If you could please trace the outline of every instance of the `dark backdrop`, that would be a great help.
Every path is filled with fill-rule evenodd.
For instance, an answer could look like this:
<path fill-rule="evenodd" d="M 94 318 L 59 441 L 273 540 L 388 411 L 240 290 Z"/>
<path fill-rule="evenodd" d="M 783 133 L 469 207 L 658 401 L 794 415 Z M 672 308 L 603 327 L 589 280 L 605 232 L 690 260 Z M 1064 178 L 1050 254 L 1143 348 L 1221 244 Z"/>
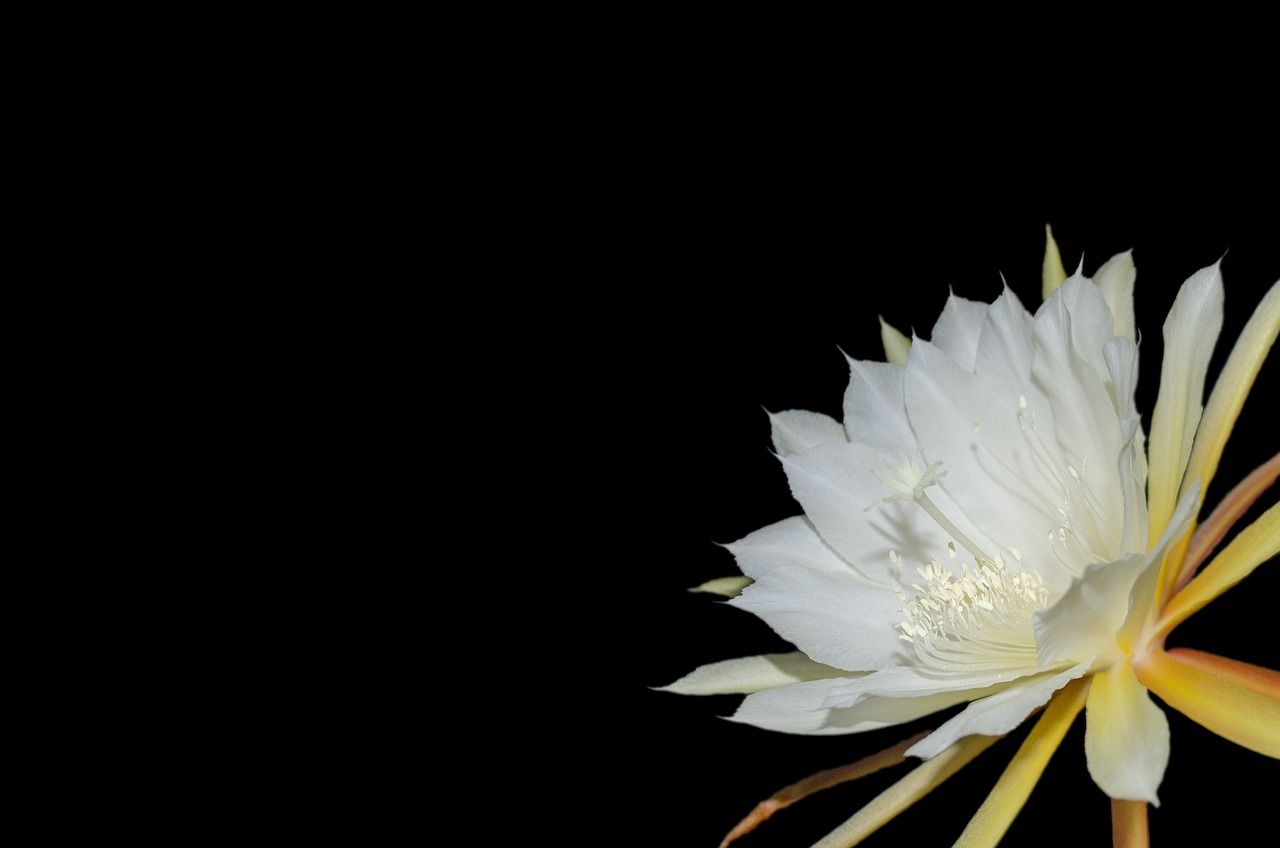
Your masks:
<path fill-rule="evenodd" d="M 1192 185 L 1175 177 L 1150 189 L 1117 179 L 1087 190 L 1049 169 L 1031 168 L 1022 183 L 990 186 L 978 172 L 959 185 L 941 185 L 913 169 L 880 172 L 874 159 L 859 162 L 862 175 L 815 173 L 799 155 L 762 175 L 751 158 L 736 157 L 727 149 L 694 150 L 677 172 L 644 174 L 635 195 L 645 203 L 623 261 L 625 283 L 602 282 L 619 301 L 607 320 L 620 331 L 595 350 L 621 366 L 616 410 L 605 437 L 614 439 L 602 467 L 606 546 L 590 566 L 619 581 L 615 596 L 599 601 L 601 648 L 625 660 L 601 666 L 618 699 L 601 713 L 598 812 L 621 844 L 714 846 L 739 817 L 777 788 L 820 769 L 847 763 L 945 719 L 952 712 L 868 734 L 820 738 L 780 735 L 723 721 L 739 697 L 691 698 L 649 691 L 706 662 L 789 648 L 761 620 L 685 588 L 736 571 L 730 554 L 715 546 L 798 512 L 771 449 L 763 410 L 811 409 L 839 417 L 848 372 L 838 347 L 858 358 L 881 358 L 876 315 L 926 336 L 951 287 L 962 296 L 989 301 L 999 294 L 1001 271 L 1029 309 L 1038 306 L 1044 222 L 1052 222 L 1069 273 L 1083 252 L 1087 274 L 1118 250 L 1136 249 L 1138 325 L 1143 335 L 1139 404 L 1148 427 L 1158 381 L 1163 317 L 1185 277 L 1224 255 L 1226 318 L 1210 381 L 1263 291 L 1280 276 L 1280 226 L 1267 182 L 1226 176 Z M 1172 758 L 1151 823 L 1153 846 L 1193 845 L 1223 833 L 1271 829 L 1280 765 L 1219 738 L 1167 708 L 1172 728 Z M 1007 846 L 1109 844 L 1109 805 L 1085 770 L 1082 715 L 1003 842 Z M 1276 624 L 1280 581 L 1273 562 L 1178 629 L 1171 641 L 1274 667 L 1280 666 Z M 1025 735 L 1025 725 L 867 841 L 868 846 L 952 844 Z M 739 844 L 746 846 L 808 846 L 901 775 L 902 767 L 816 796 L 783 812 Z M 1280 381 L 1273 353 L 1230 442 L 1207 505 L 1278 449 L 1274 397 Z"/>

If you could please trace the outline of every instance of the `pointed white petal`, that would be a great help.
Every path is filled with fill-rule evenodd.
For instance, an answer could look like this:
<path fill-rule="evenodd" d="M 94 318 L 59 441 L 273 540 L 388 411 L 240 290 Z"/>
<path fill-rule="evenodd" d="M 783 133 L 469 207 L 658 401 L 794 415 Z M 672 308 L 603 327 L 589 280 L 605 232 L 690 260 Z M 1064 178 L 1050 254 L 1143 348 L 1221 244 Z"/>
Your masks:
<path fill-rule="evenodd" d="M 798 516 L 763 528 L 726 547 L 733 553 L 744 573 L 756 581 L 729 603 L 758 615 L 777 633 L 794 644 L 814 660 L 853 672 L 902 664 L 902 644 L 894 627 L 900 617 L 900 603 L 892 592 L 864 581 L 823 542 L 807 521 Z"/>
<path fill-rule="evenodd" d="M 789 410 L 769 415 L 771 427 L 773 445 L 778 454 L 785 456 L 804 451 L 815 446 L 832 442 L 844 442 L 848 441 L 843 425 L 830 417 L 819 413 L 801 410 Z"/>
<path fill-rule="evenodd" d="M 1071 681 L 1086 674 L 1092 659 L 1060 672 L 1043 675 L 1017 682 L 997 693 L 972 703 L 963 711 L 937 729 L 934 733 L 911 748 L 908 755 L 929 759 L 943 752 L 961 738 L 973 734 L 1000 735 L 1008 732 L 1021 723 L 1032 711 L 1046 703 L 1053 694 Z"/>
<path fill-rule="evenodd" d="M 804 681 L 844 676 L 848 673 L 813 661 L 799 651 L 731 659 L 702 666 L 669 685 L 657 689 L 684 695 L 748 694 Z"/>
<path fill-rule="evenodd" d="M 907 419 L 903 391 L 904 366 L 849 358 L 850 380 L 844 398 L 844 424 L 850 440 L 873 447 L 893 456 L 899 451 L 910 451 L 915 446 Z"/>
<path fill-rule="evenodd" d="M 1215 264 L 1193 275 L 1184 283 L 1164 324 L 1164 347 L 1159 394 L 1153 414 L 1149 445 L 1148 497 L 1149 538 L 1153 541 L 1162 534 L 1175 508 L 1201 413 L 1206 372 L 1221 327 L 1223 315 L 1223 288 L 1219 265 Z"/>
<path fill-rule="evenodd" d="M 1140 684 L 1129 662 L 1119 662 L 1106 671 L 1094 675 L 1088 699 L 1085 744 L 1089 772 L 1098 786 L 1112 798 L 1150 802 L 1158 807 L 1157 790 L 1165 771 L 1170 756 L 1170 735 L 1168 722 L 1162 710 L 1153 703 L 1145 687 Z"/>
<path fill-rule="evenodd" d="M 1136 268 L 1134 264 L 1131 251 L 1126 251 L 1112 257 L 1095 272 L 1093 279 L 1105 298 L 1114 319 L 1114 334 L 1136 341 L 1133 292 L 1136 278 Z"/>
<path fill-rule="evenodd" d="M 968 371 L 973 371 L 980 335 L 989 308 L 987 304 L 973 301 L 951 294 L 948 299 L 941 315 L 932 329 L 930 341 Z"/>

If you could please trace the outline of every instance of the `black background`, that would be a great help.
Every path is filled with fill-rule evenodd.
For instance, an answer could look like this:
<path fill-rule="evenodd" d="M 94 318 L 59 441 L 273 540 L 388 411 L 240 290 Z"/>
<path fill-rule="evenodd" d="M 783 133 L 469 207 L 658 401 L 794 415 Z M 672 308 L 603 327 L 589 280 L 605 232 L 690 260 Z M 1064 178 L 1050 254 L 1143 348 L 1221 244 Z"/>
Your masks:
<path fill-rule="evenodd" d="M 818 738 L 776 734 L 723 721 L 740 697 L 692 698 L 650 691 L 709 661 L 789 649 L 761 620 L 685 588 L 737 572 L 730 555 L 716 546 L 798 512 L 771 448 L 764 409 L 814 409 L 839 418 L 848 371 L 838 348 L 857 358 L 882 358 L 876 315 L 926 337 L 951 288 L 962 296 L 989 302 L 1001 292 L 1000 272 L 1029 308 L 1038 307 L 1044 223 L 1052 222 L 1069 274 L 1083 253 L 1086 274 L 1121 249 L 1135 249 L 1137 319 L 1142 338 L 1139 404 L 1148 430 L 1158 382 L 1163 318 L 1185 277 L 1225 254 L 1226 317 L 1209 384 L 1262 293 L 1280 276 L 1280 227 L 1268 179 L 1223 176 L 1191 184 L 1185 174 L 1137 187 L 1118 176 L 1084 188 L 1046 165 L 997 186 L 978 173 L 945 185 L 918 169 L 861 160 L 855 172 L 821 173 L 789 148 L 791 166 L 760 168 L 724 147 L 690 152 L 675 172 L 652 171 L 653 185 L 635 189 L 646 204 L 631 233 L 623 306 L 608 320 L 623 331 L 597 350 L 622 370 L 607 456 L 606 552 L 589 566 L 618 581 L 617 596 L 599 604 L 602 639 L 626 661 L 609 675 L 618 699 L 600 734 L 605 819 L 620 844 L 713 846 L 740 817 L 775 790 L 817 770 L 849 762 L 943 721 L 954 711 L 867 734 Z M 1172 730 L 1172 756 L 1151 821 L 1152 845 L 1193 845 L 1253 828 L 1264 834 L 1272 824 L 1279 764 L 1227 742 L 1166 707 Z M 1110 845 L 1108 801 L 1086 774 L 1081 715 L 1001 845 Z M 1280 666 L 1276 634 L 1280 581 L 1273 562 L 1176 630 L 1170 641 L 1273 667 Z M 864 843 L 870 845 L 951 845 L 1025 736 L 1026 724 Z M 745 846 L 809 846 L 905 772 L 900 767 L 821 794 L 784 811 L 738 844 Z M 1261 373 L 1210 490 L 1207 508 L 1280 444 L 1269 399 L 1280 385 L 1274 353 Z M 964 162 L 940 170 L 964 174 Z"/>

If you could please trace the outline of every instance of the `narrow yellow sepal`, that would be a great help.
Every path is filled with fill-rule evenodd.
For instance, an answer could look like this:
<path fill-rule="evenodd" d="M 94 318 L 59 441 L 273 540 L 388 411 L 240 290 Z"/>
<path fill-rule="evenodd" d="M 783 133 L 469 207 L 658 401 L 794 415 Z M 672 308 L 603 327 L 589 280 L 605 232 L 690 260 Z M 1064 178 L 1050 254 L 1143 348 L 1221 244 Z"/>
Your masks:
<path fill-rule="evenodd" d="M 1240 745 L 1273 758 L 1280 759 L 1280 702 L 1232 681 L 1185 663 L 1162 651 L 1153 651 L 1134 665 L 1141 683 L 1172 707 L 1211 731 Z"/>
<path fill-rule="evenodd" d="M 1090 678 L 1082 678 L 1067 685 L 1050 703 L 995 786 L 955 844 L 955 848 L 993 848 L 1001 839 L 1027 799 L 1051 757 L 1085 703 L 1089 689 Z"/>
<path fill-rule="evenodd" d="M 1239 337 L 1215 385 L 1203 413 L 1183 484 L 1183 493 L 1197 480 L 1201 482 L 1201 501 L 1215 473 L 1225 445 L 1258 373 L 1280 331 L 1280 280 L 1265 295 Z"/>
<path fill-rule="evenodd" d="M 743 576 L 733 576 L 710 580 L 697 586 L 689 588 L 688 592 L 714 594 L 730 598 L 738 597 L 745 588 L 754 582 L 751 578 Z"/>
<path fill-rule="evenodd" d="M 881 338 L 887 362 L 895 364 L 906 364 L 911 345 L 911 339 L 880 317 Z"/>
<path fill-rule="evenodd" d="M 1276 700 L 1280 700 L 1280 672 L 1252 664 L 1188 648 L 1175 648 L 1167 651 L 1169 655 L 1184 664 L 1193 666 Z"/>
<path fill-rule="evenodd" d="M 1067 277 L 1058 246 L 1053 236 L 1050 225 L 1046 224 L 1045 228 L 1046 240 L 1045 251 L 1042 269 L 1042 297 L 1046 300 L 1066 281 Z"/>
<path fill-rule="evenodd" d="M 1182 479 L 1182 494 L 1199 480 L 1201 503 L 1216 471 L 1225 445 L 1260 369 L 1280 331 L 1280 282 L 1276 282 L 1262 300 L 1239 337 L 1214 387 L 1201 417 L 1185 473 Z M 1188 543 L 1184 539 L 1162 564 L 1157 591 L 1157 603 L 1162 605 L 1172 594 L 1184 571 L 1183 565 Z"/>
<path fill-rule="evenodd" d="M 880 794 L 840 826 L 814 845 L 813 848 L 849 848 L 859 843 L 949 778 L 989 747 L 1001 737 L 974 735 L 962 739 L 943 753 L 925 762 Z"/>
<path fill-rule="evenodd" d="M 1159 621 L 1158 631 L 1166 633 L 1248 575 L 1261 564 L 1280 553 L 1280 503 L 1277 503 L 1234 538 L 1206 567 L 1169 601 Z"/>

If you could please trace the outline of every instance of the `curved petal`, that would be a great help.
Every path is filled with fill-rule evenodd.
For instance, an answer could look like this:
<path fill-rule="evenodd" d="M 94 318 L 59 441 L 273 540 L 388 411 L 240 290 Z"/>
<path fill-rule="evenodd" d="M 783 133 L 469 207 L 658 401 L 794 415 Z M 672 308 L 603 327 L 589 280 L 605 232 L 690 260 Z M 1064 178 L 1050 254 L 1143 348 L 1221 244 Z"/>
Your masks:
<path fill-rule="evenodd" d="M 1168 549 L 1189 525 L 1197 502 L 1197 493 L 1190 493 L 1182 500 L 1172 522 L 1153 551 L 1147 554 L 1129 556 L 1115 562 L 1096 564 L 1087 568 L 1055 604 L 1033 617 L 1040 663 L 1075 661 L 1087 656 L 1103 656 L 1115 650 L 1117 632 L 1129 633 L 1127 644 L 1139 625 L 1145 622 L 1159 565 Z"/>
<path fill-rule="evenodd" d="M 1159 807 L 1157 791 L 1168 763 L 1170 752 L 1170 736 L 1168 720 L 1137 679 L 1129 662 L 1118 662 L 1108 670 L 1094 674 L 1088 699 L 1085 742 L 1088 769 L 1096 784 L 1111 798 L 1148 802 Z"/>
<path fill-rule="evenodd" d="M 1163 327 L 1164 346 L 1159 393 L 1153 415 L 1149 446 L 1148 498 L 1149 538 L 1152 542 L 1162 534 L 1175 508 L 1200 417 L 1206 372 L 1221 327 L 1223 315 L 1223 289 L 1219 263 L 1193 274 L 1181 287 Z"/>
<path fill-rule="evenodd" d="M 1136 270 L 1131 251 L 1126 251 L 1112 257 L 1095 272 L 1093 279 L 1103 295 L 1113 316 L 1115 335 L 1136 341 L 1134 304 L 1133 295 L 1136 278 Z"/>
<path fill-rule="evenodd" d="M 1092 658 L 1057 674 L 1047 674 L 1017 682 L 997 693 L 973 702 L 963 711 L 945 723 L 932 734 L 908 751 L 909 755 L 928 759 L 936 756 L 963 737 L 975 734 L 988 735 L 1003 735 L 1018 726 L 1030 713 L 1050 699 L 1055 692 L 1084 675 L 1092 662 Z"/>
<path fill-rule="evenodd" d="M 830 417 L 819 413 L 801 410 L 789 410 L 769 415 L 773 445 L 779 455 L 785 456 L 804 451 L 815 446 L 832 442 L 842 443 L 848 441 L 843 425 Z"/>
<path fill-rule="evenodd" d="M 778 633 L 816 661 L 853 672 L 902 664 L 904 654 L 894 626 L 900 618 L 899 601 L 892 592 L 864 581 L 823 542 L 804 518 L 797 517 L 765 527 L 728 546 L 742 569 L 755 582 L 729 603 L 758 615 Z"/>
<path fill-rule="evenodd" d="M 747 694 L 805 681 L 843 676 L 847 677 L 848 672 L 815 662 L 800 652 L 791 652 L 747 657 L 722 661 L 701 666 L 678 680 L 656 690 L 688 695 Z"/>

